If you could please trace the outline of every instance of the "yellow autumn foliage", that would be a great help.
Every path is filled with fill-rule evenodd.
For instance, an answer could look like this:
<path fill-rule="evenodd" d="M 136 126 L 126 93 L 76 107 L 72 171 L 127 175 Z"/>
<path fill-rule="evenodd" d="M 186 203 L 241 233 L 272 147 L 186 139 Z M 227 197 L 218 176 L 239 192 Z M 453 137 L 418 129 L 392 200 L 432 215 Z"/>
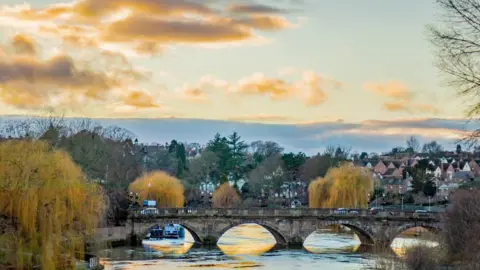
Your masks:
<path fill-rule="evenodd" d="M 309 204 L 310 208 L 336 208 L 340 207 L 349 208 L 362 208 L 367 206 L 369 198 L 368 195 L 373 193 L 373 179 L 370 173 L 365 168 L 359 168 L 347 163 L 344 163 L 337 167 L 330 169 L 325 176 L 325 178 L 318 178 L 310 183 L 308 188 L 309 200 Z"/>
<path fill-rule="evenodd" d="M 238 193 L 235 188 L 234 188 L 227 182 L 218 187 L 214 192 L 212 198 L 212 206 L 215 208 L 234 208 L 239 206 L 241 202 L 241 199 Z"/>
<path fill-rule="evenodd" d="M 5 266 L 12 267 L 16 269 L 29 269 L 39 265 L 43 269 L 75 269 L 75 256 L 81 258 L 84 251 L 84 240 L 93 235 L 103 211 L 103 193 L 99 186 L 88 182 L 80 168 L 75 164 L 66 152 L 54 149 L 47 142 L 28 140 L 11 140 L 0 143 L 0 267 Z"/>
<path fill-rule="evenodd" d="M 138 193 L 140 200 L 156 200 L 158 208 L 175 208 L 184 206 L 184 188 L 180 180 L 162 171 L 154 171 L 156 172 L 147 173 L 130 184 L 129 189 L 130 191 Z"/>

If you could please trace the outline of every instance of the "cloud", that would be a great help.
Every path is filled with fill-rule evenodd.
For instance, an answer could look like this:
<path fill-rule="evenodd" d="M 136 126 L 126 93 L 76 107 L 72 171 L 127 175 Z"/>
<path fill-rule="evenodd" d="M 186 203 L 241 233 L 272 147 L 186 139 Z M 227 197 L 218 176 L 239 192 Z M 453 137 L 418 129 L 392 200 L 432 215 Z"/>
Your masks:
<path fill-rule="evenodd" d="M 229 83 L 225 81 L 218 79 L 212 75 L 206 75 L 200 78 L 199 82 L 193 85 L 186 84 L 182 87 L 176 89 L 175 92 L 180 98 L 185 99 L 189 101 L 196 102 L 200 102 L 202 103 L 210 101 L 208 93 L 211 89 L 212 90 L 222 89 L 226 91 L 229 87 Z"/>
<path fill-rule="evenodd" d="M 282 9 L 260 5 L 235 5 L 231 6 L 219 4 L 213 1 L 179 0 L 77 0 L 71 3 L 53 4 L 44 8 L 36 8 L 26 5 L 0 8 L 0 22 L 10 27 L 22 27 L 27 30 L 40 33 L 61 39 L 65 43 L 88 47 L 98 47 L 105 44 L 116 43 L 130 44 L 132 50 L 140 54 L 157 55 L 165 49 L 164 44 L 195 44 L 199 45 L 212 44 L 243 44 L 247 41 L 256 41 L 262 38 L 256 31 L 278 31 L 291 26 L 288 20 L 283 17 L 271 15 Z"/>
<path fill-rule="evenodd" d="M 328 97 L 326 89 L 331 89 L 341 87 L 341 83 L 311 71 L 303 71 L 301 78 L 294 82 L 288 82 L 284 80 L 276 78 L 269 78 L 260 73 L 253 74 L 252 76 L 241 79 L 235 87 L 234 85 L 232 92 L 244 95 L 269 96 L 272 101 L 282 100 L 292 97 L 296 97 L 300 99 L 308 106 L 318 106 L 324 103 Z"/>
<path fill-rule="evenodd" d="M 160 106 L 156 104 L 155 104 L 153 100 L 153 98 L 150 94 L 140 91 L 132 91 L 126 96 L 124 100 L 124 104 L 130 106 L 138 108 L 157 108 Z"/>
<path fill-rule="evenodd" d="M 11 42 L 11 46 L 14 50 L 16 54 L 36 55 L 36 45 L 33 39 L 25 35 L 17 34 L 19 35 L 14 36 Z"/>
<path fill-rule="evenodd" d="M 431 104 L 419 103 L 414 100 L 415 95 L 408 87 L 400 82 L 396 81 L 392 81 L 383 84 L 381 83 L 372 83 L 374 82 L 365 83 L 364 86 L 365 90 L 372 92 L 376 94 L 387 98 L 394 101 L 388 101 L 383 104 L 382 108 L 387 111 L 392 112 L 403 112 L 411 114 L 430 114 L 434 115 L 439 114 L 442 110 Z"/>
<path fill-rule="evenodd" d="M 248 4 L 235 4 L 231 5 L 226 9 L 229 11 L 233 13 L 240 13 L 257 14 L 261 14 L 282 13 L 288 13 L 288 10 L 283 9 L 265 5 L 259 4 L 255 4 L 252 3 Z"/>
<path fill-rule="evenodd" d="M 274 115 L 245 115 L 243 116 L 233 117 L 226 119 L 230 121 L 249 122 L 293 122 L 297 121 L 296 119 L 288 116 Z"/>
<path fill-rule="evenodd" d="M 114 54 L 106 52 L 102 55 L 95 58 L 95 66 L 104 67 L 97 70 L 92 69 L 83 61 L 78 61 L 63 52 L 47 59 L 40 58 L 35 55 L 35 43 L 31 37 L 17 35 L 6 45 L 7 49 L 12 49 L 23 53 L 6 55 L 0 58 L 0 98 L 3 103 L 20 109 L 41 109 L 58 106 L 67 106 L 72 108 L 86 105 L 90 101 L 103 101 L 113 98 L 130 85 L 142 79 L 143 75 L 130 67 L 125 59 Z M 139 96 L 130 97 L 138 99 L 134 102 L 140 103 Z M 121 60 L 118 63 L 112 60 Z"/>
<path fill-rule="evenodd" d="M 413 93 L 403 84 L 397 81 L 391 81 L 384 84 L 371 82 L 365 83 L 364 88 L 368 91 L 370 91 L 376 94 L 395 99 L 398 99 L 408 101 L 412 99 Z"/>
<path fill-rule="evenodd" d="M 280 101 L 295 98 L 299 99 L 307 106 L 318 106 L 324 103 L 328 97 L 327 90 L 340 88 L 343 84 L 337 81 L 308 70 L 302 73 L 299 79 L 293 82 L 280 78 L 276 78 L 268 77 L 262 73 L 255 73 L 249 76 L 244 77 L 233 83 L 226 82 L 211 75 L 203 76 L 198 83 L 191 85 L 187 84 L 175 91 L 183 97 L 195 101 L 204 101 L 208 100 L 208 92 L 212 90 L 223 91 L 226 95 L 231 95 L 255 97 L 264 97 L 268 98 L 272 101 Z"/>
<path fill-rule="evenodd" d="M 108 26 L 102 35 L 102 39 L 111 42 L 129 42 L 133 40 L 137 40 L 162 43 L 189 43 L 212 42 L 224 42 L 239 41 L 247 39 L 253 36 L 252 32 L 248 29 L 234 25 L 219 23 L 210 23 L 194 21 L 175 21 L 162 19 L 153 17 L 137 16 L 129 16 L 131 17 L 115 22 Z"/>
<path fill-rule="evenodd" d="M 428 104 L 413 104 L 406 102 L 387 102 L 382 106 L 385 110 L 393 112 L 397 112 L 401 111 L 413 114 L 418 113 L 428 114 L 432 114 L 435 115 L 440 113 L 441 111 L 440 109 L 432 105 Z"/>

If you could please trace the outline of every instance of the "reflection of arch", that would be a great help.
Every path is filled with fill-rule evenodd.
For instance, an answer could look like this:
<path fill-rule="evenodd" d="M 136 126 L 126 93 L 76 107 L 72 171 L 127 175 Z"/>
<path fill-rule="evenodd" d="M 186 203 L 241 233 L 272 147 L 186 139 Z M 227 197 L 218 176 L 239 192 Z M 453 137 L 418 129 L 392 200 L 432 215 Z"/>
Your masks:
<path fill-rule="evenodd" d="M 191 234 L 193 238 L 196 243 L 202 243 L 201 239 L 195 231 L 188 226 L 185 226 L 185 225 L 181 223 L 177 225 L 180 225 Z M 154 225 L 153 225 L 148 228 L 145 232 L 144 231 L 142 236 L 141 234 L 142 240 L 146 235 L 146 234 L 152 230 L 154 228 L 158 226 L 163 226 L 168 223 L 159 223 Z"/>
<path fill-rule="evenodd" d="M 374 234 L 361 226 L 360 223 L 356 222 L 344 221 L 340 220 L 338 221 L 330 221 L 324 222 L 314 231 L 310 233 L 307 237 L 319 229 L 326 228 L 329 226 L 334 225 L 341 225 L 348 228 L 354 232 L 358 237 L 362 245 L 374 245 L 375 241 L 373 236 Z"/>
<path fill-rule="evenodd" d="M 394 239 L 397 237 L 401 234 L 409 229 L 418 227 L 426 229 L 429 232 L 433 234 L 436 234 L 440 232 L 440 228 L 434 225 L 422 223 L 408 223 L 410 224 L 406 224 L 397 228 L 393 234 L 392 235 L 390 240 L 389 238 L 390 244 L 394 241 Z"/>
<path fill-rule="evenodd" d="M 274 238 L 278 246 L 285 246 L 287 245 L 287 241 L 285 237 L 280 233 L 278 229 L 273 227 L 273 226 L 255 222 L 246 222 L 244 223 L 235 223 L 228 226 L 222 230 L 219 234 L 219 239 L 229 230 L 240 225 L 247 224 L 254 224 L 260 226 L 268 231 Z"/>

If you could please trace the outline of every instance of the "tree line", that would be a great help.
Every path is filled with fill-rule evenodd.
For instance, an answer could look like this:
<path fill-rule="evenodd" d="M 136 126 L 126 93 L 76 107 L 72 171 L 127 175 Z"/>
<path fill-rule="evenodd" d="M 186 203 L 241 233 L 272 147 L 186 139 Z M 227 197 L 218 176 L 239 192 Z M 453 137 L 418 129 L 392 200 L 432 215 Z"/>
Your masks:
<path fill-rule="evenodd" d="M 265 141 L 245 142 L 237 132 L 225 136 L 218 133 L 202 147 L 199 143 L 180 142 L 174 139 L 162 145 L 151 145 L 139 142 L 133 133 L 125 129 L 114 126 L 104 127 L 89 119 L 73 120 L 51 117 L 22 120 L 11 120 L 3 123 L 0 130 L 0 139 L 4 141 L 26 139 L 43 140 L 53 147 L 66 151 L 88 177 L 102 186 L 108 203 L 107 216 L 108 224 L 121 225 L 126 219 L 129 202 L 127 191 L 130 184 L 136 179 L 147 173 L 155 171 L 163 171 L 181 180 L 185 190 L 186 205 L 198 203 L 202 198 L 200 187 L 202 183 L 211 182 L 215 187 L 230 181 L 244 199 L 263 198 L 265 202 L 282 200 L 281 195 L 286 183 L 292 194 L 296 191 L 297 196 L 306 196 L 306 188 L 313 179 L 325 176 L 329 168 L 336 166 L 350 157 L 350 149 L 340 146 L 336 147 L 328 146 L 325 152 L 309 157 L 304 153 L 286 152 L 277 142 Z M 240 188 L 239 184 L 242 179 L 248 181 Z"/>

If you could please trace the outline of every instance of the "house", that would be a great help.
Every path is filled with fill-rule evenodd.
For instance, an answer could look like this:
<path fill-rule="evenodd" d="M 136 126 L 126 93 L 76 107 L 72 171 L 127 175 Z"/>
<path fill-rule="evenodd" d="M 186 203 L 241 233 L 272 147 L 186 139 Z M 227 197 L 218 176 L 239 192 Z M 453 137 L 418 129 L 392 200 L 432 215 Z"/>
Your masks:
<path fill-rule="evenodd" d="M 441 166 L 437 166 L 435 170 L 433 171 L 433 175 L 437 178 L 441 178 L 443 174 L 443 170 L 442 170 Z M 443 165 L 442 163 L 441 165 Z"/>
<path fill-rule="evenodd" d="M 401 170 L 397 168 L 389 168 L 383 175 L 384 177 L 389 178 L 399 179 L 403 178 L 403 176 Z"/>
<path fill-rule="evenodd" d="M 379 173 L 383 175 L 387 170 L 388 169 L 384 162 L 381 160 L 379 160 L 377 164 L 374 166 L 373 170 L 377 173 Z"/>
<path fill-rule="evenodd" d="M 402 179 L 397 179 L 388 177 L 381 180 L 380 182 L 386 193 L 402 194 L 407 191 L 408 187 L 408 182 Z"/>
<path fill-rule="evenodd" d="M 451 163 L 446 163 L 448 164 L 442 164 L 443 169 L 443 173 L 442 178 L 445 179 L 449 180 L 451 181 L 455 172 L 455 168 L 454 167 Z"/>
<path fill-rule="evenodd" d="M 469 182 L 474 180 L 474 176 L 472 172 L 470 171 L 458 171 L 456 172 L 455 172 L 452 178 L 452 181 L 456 183 L 462 183 Z"/>
<path fill-rule="evenodd" d="M 460 165 L 461 171 L 467 172 L 471 172 L 472 171 L 470 167 L 468 162 L 462 162 L 464 161 L 460 162 Z"/>
<path fill-rule="evenodd" d="M 480 160 L 471 159 L 469 163 L 468 163 L 470 168 L 473 173 L 475 177 L 480 176 L 480 166 L 479 164 Z"/>

